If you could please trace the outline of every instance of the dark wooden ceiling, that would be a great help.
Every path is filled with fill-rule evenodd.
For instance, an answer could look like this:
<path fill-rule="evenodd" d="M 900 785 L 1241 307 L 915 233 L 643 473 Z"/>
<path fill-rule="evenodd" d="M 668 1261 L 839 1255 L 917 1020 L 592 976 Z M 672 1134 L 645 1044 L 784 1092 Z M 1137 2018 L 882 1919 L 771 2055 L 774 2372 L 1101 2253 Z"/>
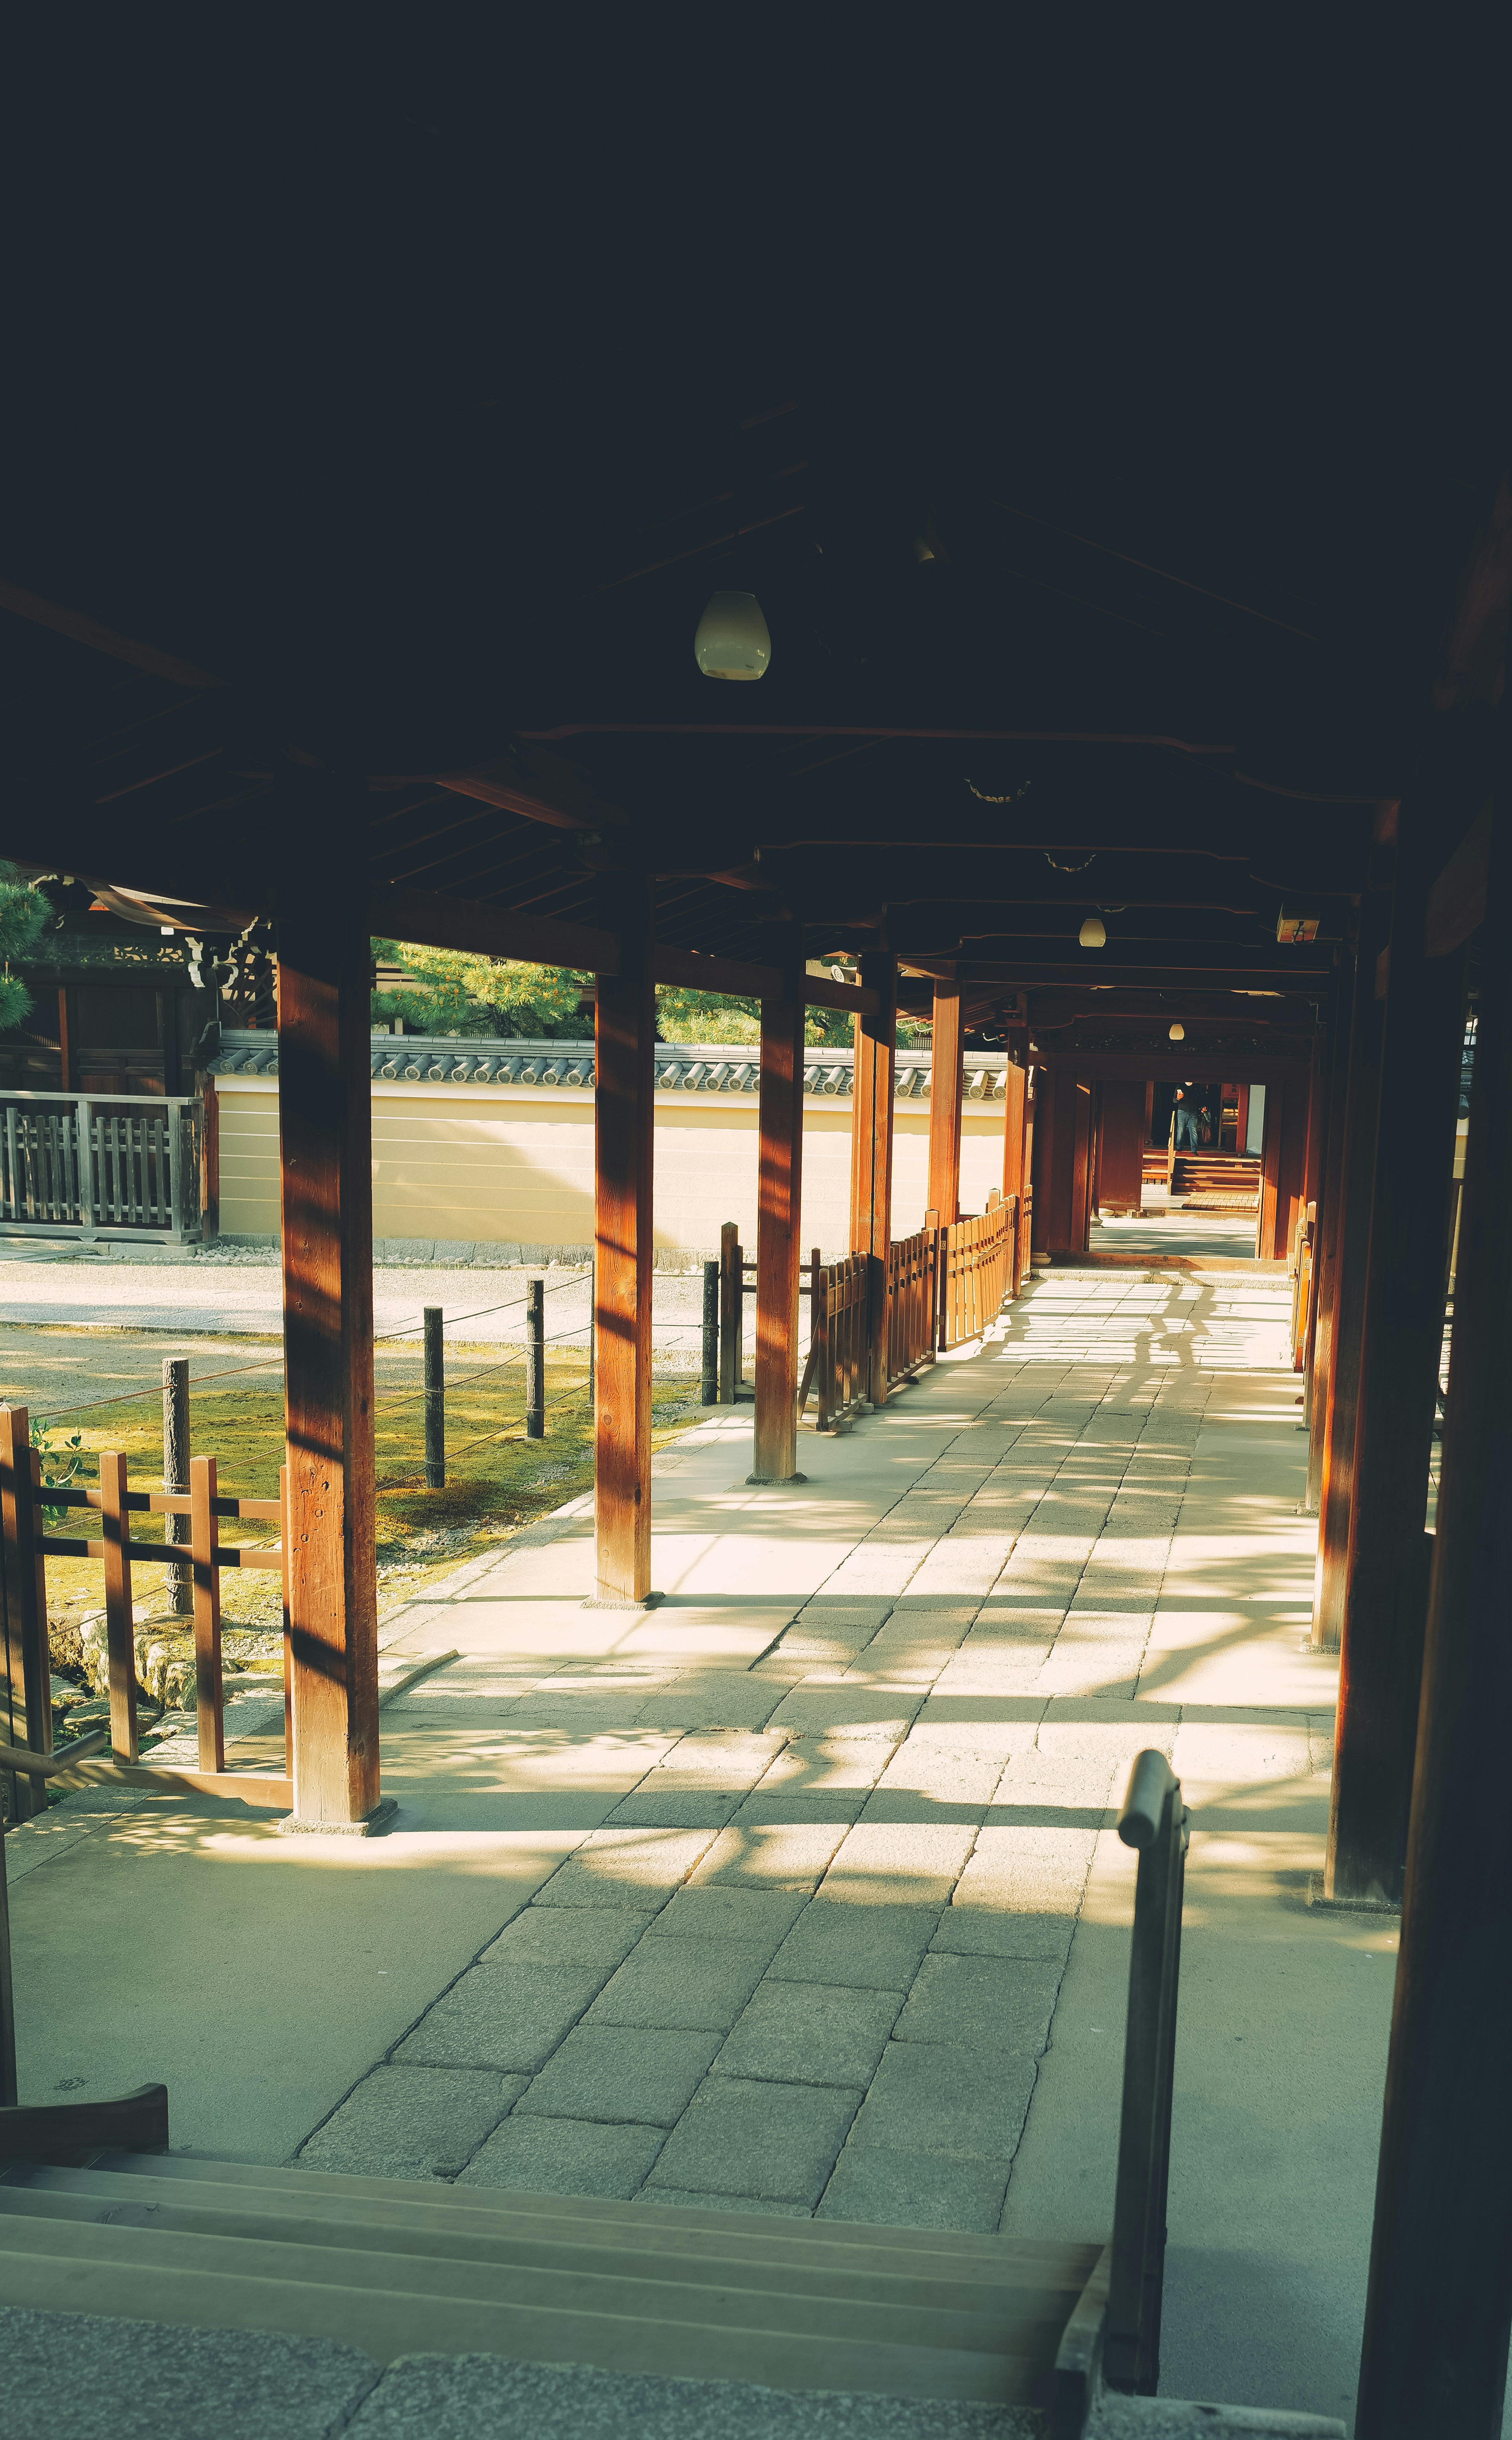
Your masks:
<path fill-rule="evenodd" d="M 253 912 L 300 885 L 301 773 L 330 775 L 343 869 L 480 906 L 601 923 L 620 872 L 656 874 L 658 939 L 742 959 L 895 948 L 911 1002 L 954 970 L 979 1026 L 1017 1018 L 1114 1036 L 1176 1006 L 1236 1040 L 1305 1040 L 1390 830 L 1379 810 L 1435 770 L 1449 852 L 1475 806 L 1492 677 L 1444 672 L 1460 575 L 1490 520 L 1506 453 L 1501 349 L 1482 310 L 1474 242 L 1423 263 L 1400 241 L 1446 202 L 1402 192 L 1342 242 L 1304 180 L 1246 188 L 1198 135 L 1074 132 L 1070 154 L 1019 120 L 1012 146 L 924 166 L 908 144 L 839 207 L 837 154 L 780 179 L 746 119 L 677 115 L 662 148 L 570 138 L 574 182 L 530 186 L 548 159 L 516 124 L 501 176 L 479 80 L 423 44 L 351 118 L 282 96 L 153 146 L 107 113 L 96 134 L 120 196 L 164 192 L 165 161 L 192 162 L 202 218 L 180 211 L 178 277 L 138 250 L 101 261 L 97 222 L 72 204 L 32 248 L 30 296 L 46 336 L 10 399 L 13 498 L 0 628 L 0 847 L 148 888 L 191 888 Z M 772 668 L 757 686 L 711 685 L 693 666 L 693 629 L 717 586 L 755 591 L 772 630 Z M 1377 374 L 1380 332 L 1395 367 L 1431 351 L 1432 389 Z M 719 197 L 739 166 L 760 242 Z M 1278 944 L 1282 911 L 1316 918 L 1314 940 Z M 957 57 L 949 86 L 963 107 L 977 79 Z M 1184 142 L 1205 183 L 1167 175 Z M 1463 731 L 1444 781 L 1443 720 Z M 1107 946 L 1076 942 L 1097 912 Z"/>

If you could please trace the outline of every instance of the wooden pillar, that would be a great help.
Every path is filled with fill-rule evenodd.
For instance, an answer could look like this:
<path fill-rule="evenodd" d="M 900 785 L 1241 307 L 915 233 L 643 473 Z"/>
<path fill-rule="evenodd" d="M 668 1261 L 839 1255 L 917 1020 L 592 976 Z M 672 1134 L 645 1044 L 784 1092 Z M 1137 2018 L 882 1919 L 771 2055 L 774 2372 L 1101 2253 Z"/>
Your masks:
<path fill-rule="evenodd" d="M 930 1115 L 927 1206 L 938 1212 L 941 1227 L 952 1226 L 960 1218 L 960 1176 L 963 1093 L 962 1012 L 959 982 L 937 980 L 934 985 L 930 1087 Z"/>
<path fill-rule="evenodd" d="M 1388 941 L 1391 902 L 1388 892 L 1369 889 L 1361 905 L 1354 986 L 1338 1229 L 1328 1409 L 1325 1428 L 1312 1642 L 1315 1648 L 1337 1648 L 1340 1641 L 1348 1557 L 1349 1521 L 1354 1487 L 1354 1454 L 1364 1314 L 1364 1297 L 1377 1150 L 1383 1003 L 1375 996 L 1379 960 Z"/>
<path fill-rule="evenodd" d="M 1507 2072 L 1507 2029 L 1512 2020 L 1512 1943 L 1504 1934 L 1512 1891 L 1512 1809 L 1506 1802 L 1506 1725 L 1512 1714 L 1512 1266 L 1506 1260 L 1507 1211 L 1512 1209 L 1512 961 L 1499 951 L 1512 914 L 1512 839 L 1503 801 L 1493 829 L 1450 1367 L 1407 1863 L 1357 2418 L 1358 2440 L 1413 2440 L 1431 2431 L 1462 2440 L 1496 2440 L 1501 2431 L 1512 2307 L 1512 2080 Z"/>
<path fill-rule="evenodd" d="M 1089 1247 L 1093 1175 L 1094 1120 L 1094 1096 L 1092 1085 L 1085 1079 L 1074 1080 L 1072 1152 L 1069 1251 L 1086 1252 Z"/>
<path fill-rule="evenodd" d="M 380 1814 L 374 1494 L 369 924 L 366 870 L 359 864 L 290 872 L 279 919 L 279 1069 L 286 1409 L 294 1803 L 291 1829 L 365 1830 Z"/>
<path fill-rule="evenodd" d="M 1112 1080 L 1103 1083 L 1098 1169 L 1098 1201 L 1102 1211 L 1135 1216 L 1141 1210 L 1146 1087 L 1134 1080 Z"/>
<path fill-rule="evenodd" d="M 596 1599 L 603 1605 L 636 1606 L 645 1602 L 651 1591 L 651 1407 L 655 989 L 653 976 L 653 889 L 650 879 L 617 875 L 611 915 L 621 942 L 621 972 L 597 979 L 595 1084 Z"/>
<path fill-rule="evenodd" d="M 1347 964 L 1335 972 L 1330 1000 L 1326 1115 L 1318 1227 L 1315 1242 L 1316 1283 L 1309 1368 L 1305 1394 L 1310 1441 L 1304 1514 L 1317 1516 L 1320 1508 L 1333 1371 L 1333 1351 L 1340 1215 L 1342 1192 L 1344 1128 L 1353 998 L 1353 965 Z"/>
<path fill-rule="evenodd" d="M 1010 1062 L 1004 1077 L 1004 1126 L 1002 1187 L 1004 1201 L 1017 1197 L 1012 1266 L 1008 1283 L 1009 1298 L 1017 1297 L 1022 1274 L 1028 1264 L 1028 1249 L 1022 1227 L 1022 1199 L 1025 1183 L 1026 1073 L 1022 1066 Z"/>
<path fill-rule="evenodd" d="M 751 1481 L 778 1483 L 806 1480 L 797 1468 L 798 1323 L 803 1100 L 804 1015 L 800 960 L 790 973 L 788 993 L 761 1002 L 754 1463 Z"/>
<path fill-rule="evenodd" d="M 869 1397 L 872 1404 L 881 1405 L 886 1397 L 887 1263 L 891 1232 L 892 1152 L 897 990 L 897 959 L 888 952 L 862 952 L 858 975 L 863 987 L 878 992 L 878 1013 L 855 1016 L 851 1188 L 851 1250 L 872 1257 L 871 1365 Z"/>
<path fill-rule="evenodd" d="M 1442 825 L 1410 804 L 1402 808 L 1380 1080 L 1380 1123 L 1364 1296 L 1363 1348 L 1356 1426 L 1348 1551 L 1341 1619 L 1341 1664 L 1324 1894 L 1332 1899 L 1395 1907 L 1400 1904 L 1419 1703 L 1431 1552 L 1425 1530 L 1429 1471 L 1442 1342 L 1449 1178 L 1452 1167 L 1463 1034 L 1464 952 L 1430 960 L 1424 953 L 1423 911 L 1442 841 Z"/>

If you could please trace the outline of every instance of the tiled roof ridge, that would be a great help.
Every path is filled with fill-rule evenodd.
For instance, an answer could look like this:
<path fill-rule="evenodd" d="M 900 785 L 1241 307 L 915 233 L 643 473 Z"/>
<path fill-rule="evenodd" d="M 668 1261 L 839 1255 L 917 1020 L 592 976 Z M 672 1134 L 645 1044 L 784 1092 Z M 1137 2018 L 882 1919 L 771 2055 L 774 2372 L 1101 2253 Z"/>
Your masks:
<path fill-rule="evenodd" d="M 401 1036 L 374 1033 L 370 1040 L 370 1074 L 376 1082 L 495 1084 L 586 1087 L 594 1083 L 594 1043 L 516 1037 Z M 756 1093 L 760 1057 L 755 1044 L 657 1044 L 655 1057 L 657 1088 Z M 221 1054 L 209 1065 L 211 1074 L 274 1077 L 278 1072 L 277 1036 L 261 1031 L 223 1029 Z M 804 1068 L 804 1091 L 811 1095 L 850 1095 L 855 1052 L 849 1046 L 809 1045 Z M 969 1050 L 963 1054 L 969 1100 L 1002 1098 L 1007 1061 L 1001 1052 Z M 899 1098 L 925 1097 L 932 1056 L 927 1048 L 898 1049 L 896 1088 Z"/>

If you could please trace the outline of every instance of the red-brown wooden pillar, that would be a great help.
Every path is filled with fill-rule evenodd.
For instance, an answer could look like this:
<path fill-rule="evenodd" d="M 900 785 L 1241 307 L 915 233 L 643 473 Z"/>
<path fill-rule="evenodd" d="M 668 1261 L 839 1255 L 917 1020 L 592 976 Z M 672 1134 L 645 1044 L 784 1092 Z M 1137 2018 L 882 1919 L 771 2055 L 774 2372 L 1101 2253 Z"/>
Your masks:
<path fill-rule="evenodd" d="M 960 983 L 937 979 L 934 983 L 930 1081 L 930 1113 L 927 1207 L 937 1212 L 941 1227 L 952 1226 L 960 1218 L 960 1177 L 963 1103 L 963 1037 Z"/>
<path fill-rule="evenodd" d="M 1443 825 L 1419 806 L 1401 813 L 1380 1082 L 1380 1126 L 1364 1295 L 1363 1352 L 1357 1413 L 1349 1542 L 1341 1614 L 1341 1649 L 1324 1894 L 1332 1900 L 1395 1907 L 1400 1903 L 1417 1725 L 1431 1546 L 1424 1529 L 1443 1329 L 1449 1205 L 1463 1042 L 1463 952 L 1430 960 L 1424 951 L 1424 906 L 1442 848 Z"/>
<path fill-rule="evenodd" d="M 1309 1369 L 1305 1391 L 1309 1433 L 1308 1475 L 1303 1514 L 1317 1516 L 1320 1509 L 1333 1369 L 1333 1346 L 1340 1217 L 1342 1193 L 1344 1132 L 1353 995 L 1353 965 L 1335 970 L 1329 1004 L 1326 1117 L 1317 1234 L 1315 1240 L 1316 1283 Z"/>
<path fill-rule="evenodd" d="M 1501 2433 L 1512 2309 L 1512 2080 L 1507 2072 L 1507 2028 L 1512 2022 L 1512 1943 L 1504 1934 L 1512 1891 L 1512 1809 L 1507 1801 L 1507 1723 L 1512 1717 L 1512 1266 L 1506 1260 L 1507 1213 L 1512 1208 L 1512 962 L 1503 951 L 1512 913 L 1512 845 L 1505 801 L 1498 804 L 1492 839 L 1449 1377 L 1402 1915 L 1357 2417 L 1358 2440 L 1414 2440 L 1426 2433 L 1491 2440 Z"/>
<path fill-rule="evenodd" d="M 797 1466 L 798 1316 L 801 1260 L 800 1241 L 803 1103 L 804 1014 L 800 963 L 790 971 L 786 995 L 761 1002 L 754 1463 L 751 1481 L 779 1483 L 804 1480 Z"/>
<path fill-rule="evenodd" d="M 394 1806 L 380 1803 L 374 1491 L 369 917 L 366 874 L 360 865 L 291 878 L 279 924 L 279 1074 L 288 1498 L 288 1589 L 291 1642 L 294 1807 L 285 1828 L 365 1833 Z"/>
<path fill-rule="evenodd" d="M 1328 1408 L 1324 1444 L 1312 1642 L 1315 1648 L 1337 1648 L 1341 1638 L 1354 1484 L 1354 1455 L 1364 1318 L 1364 1297 L 1377 1152 L 1383 1003 L 1376 995 L 1379 960 L 1389 936 L 1391 901 L 1388 891 L 1371 888 L 1361 903 L 1354 987 L 1337 1246 Z"/>
<path fill-rule="evenodd" d="M 1025 1183 L 1026 1075 L 1023 1067 L 1011 1061 L 1004 1076 L 1004 1126 L 1002 1189 L 1005 1203 L 1017 1197 L 1012 1269 L 1007 1290 L 1011 1298 L 1017 1295 L 1022 1274 L 1028 1264 L 1028 1249 L 1022 1227 L 1023 1193 Z"/>
<path fill-rule="evenodd" d="M 862 987 L 876 991 L 880 1006 L 874 1014 L 858 1014 L 855 1019 L 850 1249 L 872 1257 L 871 1369 L 869 1397 L 873 1406 L 883 1404 L 886 1394 L 887 1269 L 891 1229 L 892 1149 L 898 963 L 889 952 L 863 952 L 858 964 Z"/>
<path fill-rule="evenodd" d="M 621 972 L 597 979 L 595 1028 L 595 1428 L 596 1601 L 611 1606 L 638 1606 L 651 1592 L 651 1449 L 653 1170 L 656 1009 L 653 966 L 653 890 L 649 878 L 618 875 L 613 898 L 603 910 L 621 943 Z"/>

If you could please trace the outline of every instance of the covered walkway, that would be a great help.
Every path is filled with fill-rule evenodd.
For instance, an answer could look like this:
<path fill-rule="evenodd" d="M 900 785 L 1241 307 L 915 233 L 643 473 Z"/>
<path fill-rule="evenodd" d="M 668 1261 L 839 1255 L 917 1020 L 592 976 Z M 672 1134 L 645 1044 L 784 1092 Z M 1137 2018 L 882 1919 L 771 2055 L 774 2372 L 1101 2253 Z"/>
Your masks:
<path fill-rule="evenodd" d="M 1170 1753 L 1195 1812 L 1177 2075 L 1163 2385 L 1174 2393 L 1344 2413 L 1359 2351 L 1395 1925 L 1308 1911 L 1305 1883 L 1323 1859 L 1335 1662 L 1308 1646 L 1315 1524 L 1300 1515 L 1307 1460 L 1287 1346 L 1288 1283 L 1241 1268 L 1220 1276 L 1055 1273 L 1029 1284 L 982 1345 L 944 1360 L 845 1438 L 801 1440 L 802 1485 L 751 1488 L 749 1415 L 716 1413 L 657 1464 L 651 1571 L 662 1603 L 639 1616 L 592 1610 L 592 1519 L 581 1501 L 412 1615 L 397 1651 L 460 1655 L 384 1710 L 384 1784 L 401 1809 L 387 1838 L 354 1842 L 275 1836 L 264 1818 L 142 1790 L 84 1793 L 9 1839 L 24 2101 L 82 2077 L 98 2092 L 167 2077 L 177 2145 L 220 2157 L 852 2221 L 1086 2237 L 1111 2217 L 1133 1862 L 1107 1807 L 1141 1747 Z"/>

